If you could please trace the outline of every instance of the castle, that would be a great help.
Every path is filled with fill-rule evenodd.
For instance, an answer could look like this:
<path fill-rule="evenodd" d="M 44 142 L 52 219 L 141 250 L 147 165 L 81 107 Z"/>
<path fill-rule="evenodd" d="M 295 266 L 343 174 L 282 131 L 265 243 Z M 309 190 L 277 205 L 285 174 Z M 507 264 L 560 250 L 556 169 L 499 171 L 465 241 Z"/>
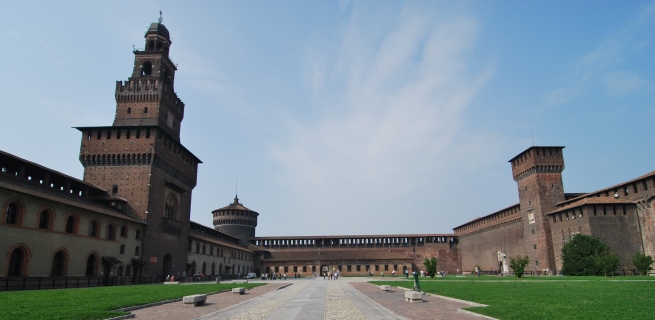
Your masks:
<path fill-rule="evenodd" d="M 455 273 L 476 269 L 507 271 L 507 258 L 526 254 L 531 260 L 527 269 L 550 275 L 563 267 L 558 253 L 573 234 L 582 233 L 600 237 L 618 253 L 623 267 L 630 268 L 630 258 L 636 251 L 654 255 L 655 217 L 653 203 L 655 196 L 655 171 L 635 179 L 590 193 L 578 194 L 565 193 L 561 174 L 564 169 L 563 146 L 533 146 L 510 160 L 513 178 L 517 182 L 519 203 L 456 227 L 453 234 L 396 234 L 382 235 L 257 237 L 255 233 L 259 213 L 244 206 L 236 196 L 231 205 L 212 211 L 214 229 L 190 221 L 191 199 L 201 161 L 179 141 L 185 105 L 174 90 L 176 66 L 169 56 L 171 41 L 169 31 L 161 22 L 151 24 L 145 35 L 145 48 L 134 51 L 135 63 L 128 81 L 117 81 L 115 90 L 116 112 L 112 126 L 76 128 L 81 132 L 80 161 L 84 168 L 83 180 L 78 179 L 4 152 L 0 152 L 0 202 L 2 206 L 0 254 L 1 277 L 59 277 L 63 276 L 102 277 L 107 284 L 111 278 L 163 277 L 170 274 L 182 277 L 194 274 L 234 277 L 252 273 L 284 273 L 305 276 L 336 270 L 345 275 L 388 274 L 420 269 L 425 258 L 437 257 L 440 270 Z"/>

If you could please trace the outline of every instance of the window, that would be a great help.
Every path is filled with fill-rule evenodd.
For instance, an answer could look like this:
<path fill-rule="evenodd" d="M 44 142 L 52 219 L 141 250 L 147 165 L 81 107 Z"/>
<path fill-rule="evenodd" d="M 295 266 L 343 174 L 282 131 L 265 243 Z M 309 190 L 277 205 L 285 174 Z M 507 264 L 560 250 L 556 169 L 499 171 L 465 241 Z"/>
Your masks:
<path fill-rule="evenodd" d="M 145 107 L 144 106 L 143 113 L 148 113 L 148 109 L 149 108 Z"/>
<path fill-rule="evenodd" d="M 347 265 L 347 271 L 350 272 L 351 272 L 351 268 L 352 270 L 351 266 L 352 267 L 351 265 Z"/>
<path fill-rule="evenodd" d="M 91 221 L 89 224 L 89 231 L 88 235 L 92 237 L 97 237 L 98 235 L 98 223 L 95 221 Z"/>
<path fill-rule="evenodd" d="M 49 230 L 51 225 L 51 213 L 46 210 L 42 210 L 39 216 L 39 223 L 38 228 L 41 229 Z"/>
<path fill-rule="evenodd" d="M 293 270 L 294 273 L 298 271 L 298 269 L 296 265 L 295 267 L 294 265 Z"/>
<path fill-rule="evenodd" d="M 375 271 L 379 271 L 379 265 L 375 265 Z"/>
<path fill-rule="evenodd" d="M 359 265 L 356 266 L 356 271 L 360 272 L 359 271 L 361 270 L 361 266 Z"/>
<path fill-rule="evenodd" d="M 136 248 L 135 246 L 135 256 L 139 256 L 140 250 L 141 249 L 137 246 Z"/>
<path fill-rule="evenodd" d="M 123 266 L 119 266 L 118 268 L 117 275 L 118 277 L 122 277 L 123 275 Z"/>
<path fill-rule="evenodd" d="M 75 216 L 72 215 L 68 217 L 66 223 L 66 227 L 65 231 L 66 233 L 75 234 L 77 233 L 77 220 Z"/>
<path fill-rule="evenodd" d="M 127 237 L 127 228 L 126 226 L 122 226 L 121 228 L 120 235 L 122 237 Z"/>
<path fill-rule="evenodd" d="M 97 263 L 97 259 L 96 255 L 92 254 L 87 258 L 86 272 L 85 275 L 88 276 L 94 276 L 96 275 Z"/>
<path fill-rule="evenodd" d="M 169 195 L 166 200 L 165 207 L 164 218 L 175 219 L 177 219 L 177 202 L 176 198 L 172 195 Z"/>
<path fill-rule="evenodd" d="M 13 250 L 10 256 L 9 269 L 7 275 L 11 277 L 12 276 L 25 276 L 24 268 L 26 265 L 25 259 L 27 256 L 22 248 L 19 247 Z"/>
<path fill-rule="evenodd" d="M 112 194 L 116 194 L 118 191 L 118 185 L 113 185 L 112 188 Z"/>
<path fill-rule="evenodd" d="M 127 129 L 126 132 L 126 139 L 130 139 L 131 133 L 131 129 Z"/>
<path fill-rule="evenodd" d="M 106 234 L 106 239 L 109 240 L 114 240 L 115 238 L 115 228 L 113 224 L 109 224 L 107 227 Z"/>
<path fill-rule="evenodd" d="M 127 114 L 131 114 L 131 107 L 128 107 L 127 110 Z"/>
<path fill-rule="evenodd" d="M 126 277 L 130 277 L 131 275 L 131 266 L 127 266 L 126 269 L 125 275 Z"/>
<path fill-rule="evenodd" d="M 66 254 L 64 251 L 60 250 L 54 255 L 53 259 L 51 272 L 51 276 L 65 276 L 66 274 L 66 269 L 65 271 L 66 263 Z"/>
<path fill-rule="evenodd" d="M 135 239 L 140 239 L 140 230 L 136 230 L 135 235 Z"/>
<path fill-rule="evenodd" d="M 8 224 L 19 224 L 20 222 L 19 208 L 17 204 L 15 203 L 10 203 L 7 207 L 6 212 L 5 223 Z"/>
<path fill-rule="evenodd" d="M 388 265 L 384 265 L 384 270 L 387 271 L 388 271 L 389 267 L 388 269 L 389 266 Z"/>
<path fill-rule="evenodd" d="M 120 249 L 120 254 L 124 254 L 125 250 L 125 245 L 123 244 L 121 244 Z"/>
<path fill-rule="evenodd" d="M 304 266 L 303 265 L 302 272 L 307 272 L 307 268 L 308 267 Z"/>

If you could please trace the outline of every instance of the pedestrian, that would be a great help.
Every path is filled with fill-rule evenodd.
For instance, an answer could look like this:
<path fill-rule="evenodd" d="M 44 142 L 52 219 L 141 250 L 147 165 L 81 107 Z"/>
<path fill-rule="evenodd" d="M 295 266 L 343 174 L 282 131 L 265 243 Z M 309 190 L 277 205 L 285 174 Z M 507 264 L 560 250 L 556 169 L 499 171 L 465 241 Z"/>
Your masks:
<path fill-rule="evenodd" d="M 384 275 L 383 271 L 382 273 L 381 271 L 381 277 L 385 276 Z"/>
<path fill-rule="evenodd" d="M 396 269 L 392 270 L 392 277 L 395 277 L 395 270 Z"/>
<path fill-rule="evenodd" d="M 284 274 L 283 277 L 284 275 L 284 280 L 287 280 L 287 276 L 285 272 Z"/>
<path fill-rule="evenodd" d="M 405 274 L 407 279 L 409 275 L 409 273 L 408 269 L 405 269 Z"/>
<path fill-rule="evenodd" d="M 323 277 L 325 281 L 326 279 L 326 274 L 327 273 L 323 272 Z"/>
<path fill-rule="evenodd" d="M 165 281 L 168 282 L 170 281 L 171 276 L 172 275 L 168 274 Z"/>

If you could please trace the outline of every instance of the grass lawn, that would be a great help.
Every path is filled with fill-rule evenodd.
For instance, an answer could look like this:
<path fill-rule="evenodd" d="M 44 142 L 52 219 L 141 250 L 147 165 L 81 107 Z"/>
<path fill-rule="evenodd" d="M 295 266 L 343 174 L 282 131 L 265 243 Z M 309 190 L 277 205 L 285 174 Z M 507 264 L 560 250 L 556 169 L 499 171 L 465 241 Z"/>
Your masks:
<path fill-rule="evenodd" d="M 69 289 L 0 292 L 0 319 L 104 319 L 121 315 L 128 313 L 112 312 L 111 310 L 178 298 L 188 295 L 214 292 L 239 287 L 252 288 L 263 284 L 204 284 L 182 285 L 166 285 L 160 284 Z"/>
<path fill-rule="evenodd" d="M 479 303 L 488 305 L 488 307 L 465 308 L 470 311 L 501 319 L 652 319 L 655 314 L 655 279 L 651 277 L 618 277 L 614 278 L 594 277 L 532 277 L 521 279 L 513 277 L 471 277 L 457 278 L 452 277 L 426 280 L 421 277 L 420 284 L 422 291 Z M 413 288 L 413 281 L 376 281 L 372 283 Z"/>

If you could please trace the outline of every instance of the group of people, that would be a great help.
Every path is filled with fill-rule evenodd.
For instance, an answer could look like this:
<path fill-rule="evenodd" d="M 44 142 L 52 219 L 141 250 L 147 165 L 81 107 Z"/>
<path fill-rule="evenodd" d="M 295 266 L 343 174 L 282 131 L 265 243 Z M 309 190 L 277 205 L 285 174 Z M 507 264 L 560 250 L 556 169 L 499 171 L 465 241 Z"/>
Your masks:
<path fill-rule="evenodd" d="M 287 274 L 285 273 L 281 274 L 277 273 L 273 273 L 270 275 L 266 273 L 264 273 L 261 275 L 261 279 L 264 280 L 270 280 L 268 279 L 275 280 L 282 280 L 283 277 L 285 281 L 287 278 Z M 299 275 L 295 275 L 296 278 Z"/>
<path fill-rule="evenodd" d="M 339 276 L 339 272 L 340 271 L 336 270 L 332 272 L 324 272 L 323 275 L 324 280 L 326 280 L 326 278 L 329 280 L 337 280 Z"/>

